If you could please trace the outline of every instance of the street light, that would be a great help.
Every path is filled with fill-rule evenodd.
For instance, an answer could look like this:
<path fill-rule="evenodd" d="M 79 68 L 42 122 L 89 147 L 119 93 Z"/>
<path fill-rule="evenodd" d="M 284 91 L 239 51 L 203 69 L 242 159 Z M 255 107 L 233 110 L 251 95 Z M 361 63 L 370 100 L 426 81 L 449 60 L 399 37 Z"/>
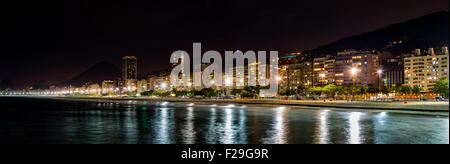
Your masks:
<path fill-rule="evenodd" d="M 215 80 L 211 81 L 211 87 L 214 88 L 215 88 L 215 81 L 213 81 Z"/>
<path fill-rule="evenodd" d="M 162 89 L 164 89 L 168 86 L 167 85 L 166 83 L 162 83 L 161 86 Z"/>
<path fill-rule="evenodd" d="M 228 94 L 228 89 L 233 87 L 232 84 L 233 86 L 233 82 L 231 78 L 226 78 L 225 81 L 225 87 L 224 88 L 226 97 Z"/>
<path fill-rule="evenodd" d="M 228 77 L 225 81 L 226 85 L 229 86 L 232 84 L 232 80 L 229 78 Z"/>
<path fill-rule="evenodd" d="M 379 76 L 379 80 L 380 90 L 381 88 L 382 82 L 382 78 L 383 70 L 381 69 L 380 68 L 377 72 Z"/>
<path fill-rule="evenodd" d="M 278 76 L 277 79 L 277 81 L 281 81 L 282 79 L 282 78 Z"/>
<path fill-rule="evenodd" d="M 355 83 L 356 79 L 357 69 L 358 68 L 354 67 L 351 69 L 352 79 L 353 77 L 352 81 L 353 85 L 352 83 L 353 86 L 352 93 L 352 102 L 355 98 Z"/>
<path fill-rule="evenodd" d="M 379 76 L 380 84 L 381 86 L 381 78 L 383 71 L 384 70 L 379 69 L 377 72 Z"/>
<path fill-rule="evenodd" d="M 356 75 L 357 71 L 357 68 L 353 67 L 351 70 L 351 73 L 353 76 Z"/>
<path fill-rule="evenodd" d="M 377 72 L 379 76 L 379 85 L 378 83 L 379 87 L 379 91 L 380 93 L 382 89 L 381 85 L 382 87 L 382 76 L 383 70 L 381 69 L 380 68 Z M 378 95 L 377 96 L 378 98 Z"/>
<path fill-rule="evenodd" d="M 322 88 L 324 85 L 324 81 L 325 83 L 324 77 L 325 79 L 325 74 L 323 73 L 319 75 L 321 77 L 322 81 Z"/>

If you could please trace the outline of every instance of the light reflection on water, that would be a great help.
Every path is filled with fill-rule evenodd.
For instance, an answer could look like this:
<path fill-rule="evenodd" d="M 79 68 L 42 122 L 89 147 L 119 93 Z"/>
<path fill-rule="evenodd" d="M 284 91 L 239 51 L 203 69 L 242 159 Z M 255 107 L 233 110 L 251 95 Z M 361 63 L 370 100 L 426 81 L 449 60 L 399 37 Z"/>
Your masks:
<path fill-rule="evenodd" d="M 193 111 L 194 113 L 194 108 L 190 107 L 188 107 L 187 110 L 186 122 L 184 130 L 182 131 L 183 135 L 184 140 L 185 138 L 184 144 L 194 144 L 195 142 L 195 138 L 196 132 L 194 130 L 194 116 Z"/>
<path fill-rule="evenodd" d="M 225 136 L 221 139 L 221 143 L 224 144 L 233 144 L 234 133 L 233 126 L 233 109 L 227 108 L 223 109 L 224 111 L 225 109 L 224 121 L 224 125 L 223 136 Z"/>
<path fill-rule="evenodd" d="M 274 121 L 272 129 L 270 130 L 268 134 L 269 134 L 270 138 L 266 139 L 264 143 L 267 144 L 286 144 L 287 142 L 288 125 L 286 121 L 287 121 L 286 118 L 287 117 L 286 112 L 287 111 L 286 108 L 282 107 L 276 109 L 274 117 Z"/>
<path fill-rule="evenodd" d="M 324 110 L 320 112 L 318 112 L 317 119 L 319 119 L 318 124 L 317 126 L 319 130 L 318 131 L 318 135 L 316 135 L 316 136 L 318 140 L 319 141 L 315 141 L 319 144 L 328 144 L 329 142 L 329 132 L 327 118 L 328 120 L 328 114 L 329 110 Z"/>
<path fill-rule="evenodd" d="M 126 101 L 46 101 L 15 100 L 19 102 L 7 108 L 8 114 L 16 117 L 8 117 L 8 128 L 15 130 L 8 133 L 8 142 L 16 143 L 116 143 L 185 144 L 212 144 L 216 143 L 227 144 L 262 144 L 311 143 L 323 144 L 338 143 L 354 144 L 387 143 L 449 143 L 449 123 L 447 115 L 439 117 L 433 116 L 398 114 L 382 112 L 354 112 L 278 107 L 246 106 L 230 104 L 208 104 Z"/>
<path fill-rule="evenodd" d="M 159 111 L 159 116 L 155 121 L 153 124 L 158 126 L 156 126 L 158 130 L 155 134 L 156 134 L 156 138 L 155 136 L 156 142 L 154 143 L 168 144 L 173 143 L 171 140 L 172 137 L 170 137 L 171 135 L 169 131 L 171 127 L 170 122 L 168 122 L 172 120 L 169 115 L 168 112 L 169 108 L 161 108 Z"/>
<path fill-rule="evenodd" d="M 208 131 L 205 136 L 206 140 L 206 143 L 209 144 L 218 143 L 218 141 L 216 137 L 217 132 L 216 123 L 217 119 L 216 112 L 216 108 L 211 108 L 210 111 L 210 118 L 207 129 L 208 129 Z"/>
<path fill-rule="evenodd" d="M 348 143 L 353 144 L 361 144 L 361 138 L 363 138 L 363 136 L 361 136 L 360 128 L 360 118 L 362 114 L 363 113 L 357 112 L 352 112 L 349 116 L 349 127 L 350 125 L 349 132 L 349 139 Z"/>
<path fill-rule="evenodd" d="M 449 133 L 449 121 L 450 120 L 446 119 L 445 120 L 443 123 L 446 128 L 444 130 L 444 136 L 447 136 L 447 139 L 446 140 L 448 145 L 449 139 L 450 138 L 448 138 L 450 134 Z"/>
<path fill-rule="evenodd" d="M 239 127 L 238 125 L 239 129 L 238 128 L 237 132 L 239 135 L 239 141 L 237 143 L 243 144 L 247 144 L 248 143 L 247 138 L 247 134 L 246 127 L 247 127 L 246 123 L 247 123 L 245 110 L 241 109 L 240 111 L 239 109 Z"/>

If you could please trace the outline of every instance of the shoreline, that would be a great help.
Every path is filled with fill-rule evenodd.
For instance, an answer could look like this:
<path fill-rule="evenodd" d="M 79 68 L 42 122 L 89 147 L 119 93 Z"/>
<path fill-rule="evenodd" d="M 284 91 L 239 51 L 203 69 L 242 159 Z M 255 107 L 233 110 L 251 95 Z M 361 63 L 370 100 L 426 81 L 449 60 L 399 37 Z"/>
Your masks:
<path fill-rule="evenodd" d="M 141 100 L 156 101 L 179 102 L 186 102 L 209 103 L 229 103 L 234 104 L 257 105 L 281 105 L 286 106 L 309 107 L 316 107 L 337 108 L 341 110 L 359 109 L 360 110 L 376 110 L 414 112 L 449 113 L 449 102 L 428 102 L 416 101 L 410 102 L 406 104 L 403 102 L 375 102 L 357 101 L 353 102 L 341 101 L 325 101 L 327 102 L 312 100 L 275 100 L 253 99 L 194 99 L 172 98 L 161 98 L 139 97 L 134 98 L 112 97 L 65 97 L 59 96 L 51 97 L 29 96 L 18 96 L 16 97 L 35 98 L 43 98 L 76 99 L 105 100 Z"/>

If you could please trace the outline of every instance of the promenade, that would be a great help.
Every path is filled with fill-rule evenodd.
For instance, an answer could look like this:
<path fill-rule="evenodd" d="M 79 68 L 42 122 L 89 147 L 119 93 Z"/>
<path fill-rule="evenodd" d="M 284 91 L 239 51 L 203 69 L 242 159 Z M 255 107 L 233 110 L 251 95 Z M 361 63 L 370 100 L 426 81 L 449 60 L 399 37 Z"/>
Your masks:
<path fill-rule="evenodd" d="M 180 102 L 209 103 L 217 103 L 240 104 L 251 104 L 274 105 L 303 106 L 312 107 L 327 107 L 336 108 L 359 109 L 364 109 L 387 110 L 415 111 L 432 112 L 449 112 L 449 102 L 416 101 L 409 101 L 408 103 L 402 102 L 383 102 L 361 101 L 345 101 L 341 100 L 335 101 L 326 100 L 328 101 L 318 100 L 289 100 L 255 99 L 198 99 L 176 98 L 159 98 L 137 97 L 133 98 L 113 97 L 69 97 L 71 98 L 94 99 L 100 99 L 123 100 L 142 100 L 157 101 Z"/>

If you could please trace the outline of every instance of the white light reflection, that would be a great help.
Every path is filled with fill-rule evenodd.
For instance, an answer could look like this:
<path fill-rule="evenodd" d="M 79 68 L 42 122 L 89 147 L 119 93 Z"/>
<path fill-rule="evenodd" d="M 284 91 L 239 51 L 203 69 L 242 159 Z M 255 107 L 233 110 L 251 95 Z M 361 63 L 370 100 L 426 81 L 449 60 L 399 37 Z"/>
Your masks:
<path fill-rule="evenodd" d="M 164 102 L 160 105 L 165 106 L 166 106 L 170 103 L 167 102 Z"/>
<path fill-rule="evenodd" d="M 170 144 L 171 140 L 169 139 L 168 116 L 168 109 L 166 108 L 161 108 L 160 119 L 159 133 L 157 133 L 157 137 L 158 143 L 165 144 Z"/>
<path fill-rule="evenodd" d="M 232 126 L 233 120 L 233 109 L 228 108 L 226 109 L 225 109 L 224 130 L 224 136 L 225 137 L 221 138 L 221 143 L 224 144 L 232 144 L 233 142 L 233 138 L 234 134 Z"/>
<path fill-rule="evenodd" d="M 248 143 L 247 139 L 246 124 L 246 115 L 244 110 L 240 110 L 239 115 L 239 143 L 242 144 L 246 144 Z"/>
<path fill-rule="evenodd" d="M 126 139 L 127 141 L 131 141 L 136 134 L 135 128 L 136 129 L 137 127 L 135 126 L 137 126 L 134 120 L 133 121 L 134 117 L 132 116 L 136 114 L 128 109 L 127 111 L 125 111 L 124 127 L 126 132 L 125 133 Z"/>
<path fill-rule="evenodd" d="M 379 123 L 380 123 L 380 125 L 384 126 L 385 120 L 385 119 L 387 116 L 387 112 L 381 112 L 378 116 L 377 118 Z"/>
<path fill-rule="evenodd" d="M 285 120 L 286 115 L 286 111 L 287 111 L 285 107 L 281 107 L 276 109 L 275 110 L 275 118 L 273 126 L 273 128 L 269 133 L 270 137 L 271 136 L 268 140 L 264 141 L 267 144 L 286 144 L 287 142 L 287 121 Z"/>
<path fill-rule="evenodd" d="M 231 104 L 225 107 L 229 108 L 234 108 L 236 106 L 233 104 Z"/>
<path fill-rule="evenodd" d="M 215 108 L 211 108 L 211 114 L 209 122 L 208 132 L 205 137 L 207 142 L 207 144 L 216 144 L 217 142 L 216 137 L 215 137 L 217 133 L 216 132 L 216 114 L 216 110 Z"/>
<path fill-rule="evenodd" d="M 374 116 L 374 121 L 376 121 L 376 123 L 374 125 L 374 131 L 383 131 L 391 126 L 393 125 L 391 125 L 385 126 L 386 122 L 386 118 L 388 118 L 388 116 L 387 112 L 381 112 L 375 115 Z M 389 143 L 391 142 L 385 139 L 388 137 L 379 136 L 375 135 L 373 139 L 374 139 L 374 143 Z"/>
<path fill-rule="evenodd" d="M 352 112 L 350 115 L 349 121 L 350 127 L 350 133 L 349 131 L 350 138 L 349 143 L 352 144 L 361 144 L 361 140 L 360 123 L 359 123 L 362 113 L 358 112 Z"/>
<path fill-rule="evenodd" d="M 321 144 L 328 144 L 329 140 L 329 133 L 328 122 L 327 122 L 329 110 L 325 110 L 321 112 L 320 111 L 319 117 L 320 121 L 319 130 L 319 139 L 318 143 Z"/>
<path fill-rule="evenodd" d="M 193 111 L 195 110 L 191 107 L 188 107 L 187 110 L 186 123 L 185 128 L 182 132 L 185 140 L 184 141 L 185 144 L 194 144 L 195 142 L 195 134 L 193 122 L 194 116 Z"/>

